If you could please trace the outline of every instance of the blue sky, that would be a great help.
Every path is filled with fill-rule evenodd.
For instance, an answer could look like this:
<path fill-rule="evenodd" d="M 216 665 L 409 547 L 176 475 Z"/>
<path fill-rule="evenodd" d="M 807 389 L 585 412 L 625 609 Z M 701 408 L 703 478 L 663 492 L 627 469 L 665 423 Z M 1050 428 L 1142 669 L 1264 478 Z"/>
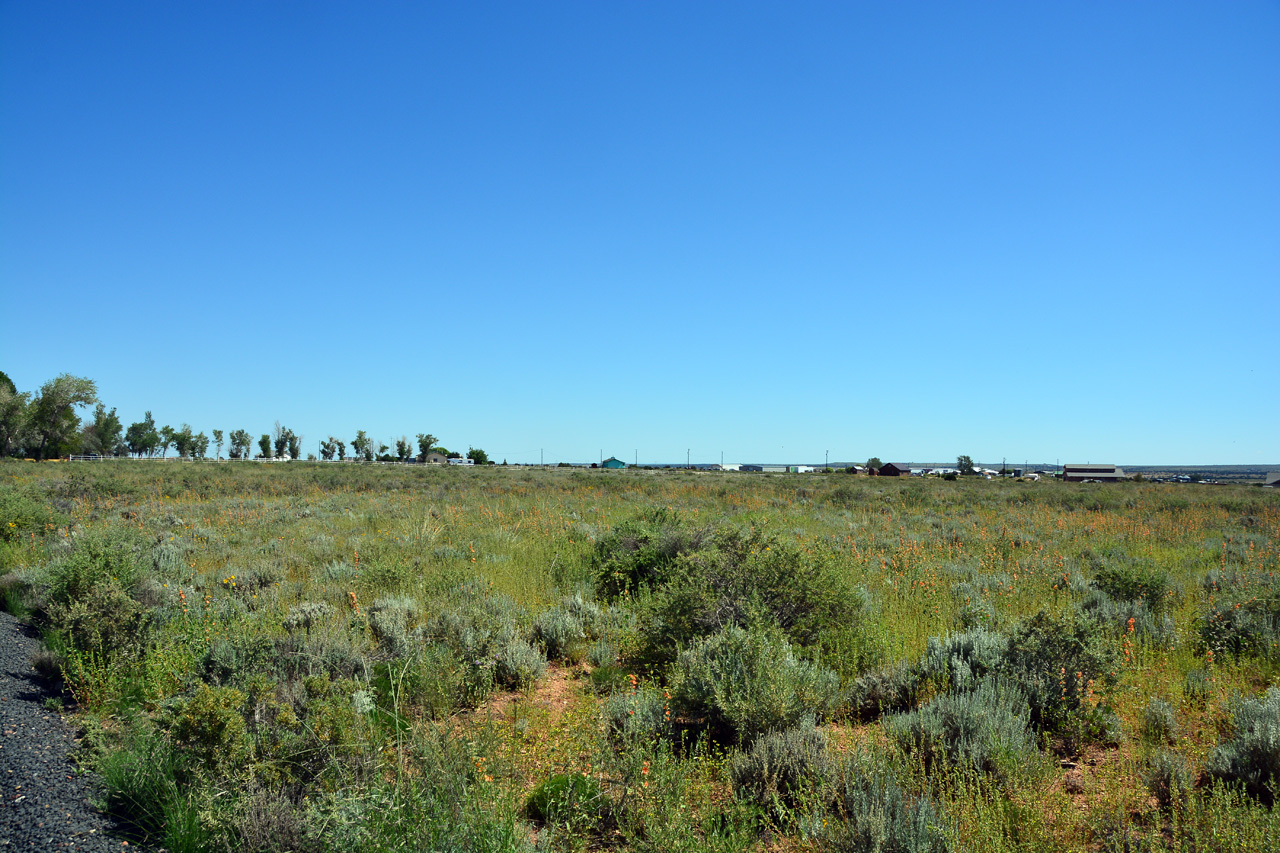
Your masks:
<path fill-rule="evenodd" d="M 150 408 L 159 422 L 266 433 L 277 419 L 306 438 L 435 434 L 450 449 L 483 448 L 500 461 L 594 461 L 601 452 L 631 461 L 757 461 L 1015 459 L 1143 463 L 1280 462 L 1280 357 L 1280 7 L 1273 3 L 721 3 L 226 3 L 52 3 L 0 2 L 0 367 L 25 391 L 62 372 L 91 377 L 127 424 Z"/>

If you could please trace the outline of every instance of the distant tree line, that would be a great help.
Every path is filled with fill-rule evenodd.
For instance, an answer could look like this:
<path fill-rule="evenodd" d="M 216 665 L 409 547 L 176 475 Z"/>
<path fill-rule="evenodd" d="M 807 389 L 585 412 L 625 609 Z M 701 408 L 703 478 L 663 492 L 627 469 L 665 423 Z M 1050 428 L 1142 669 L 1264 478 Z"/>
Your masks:
<path fill-rule="evenodd" d="M 6 374 L 0 371 L 0 456 L 49 459 L 78 454 L 119 457 L 166 458 L 171 447 L 180 458 L 207 459 L 212 438 L 186 424 L 157 426 L 151 412 L 146 411 L 142 420 L 125 427 L 113 407 L 109 411 L 99 399 L 95 381 L 65 373 L 45 383 L 37 392 L 20 392 Z M 257 454 L 253 453 L 255 441 L 245 429 L 211 430 L 215 458 L 221 459 L 224 443 L 230 459 L 300 459 L 303 455 L 303 436 L 277 421 L 271 433 L 264 433 L 256 440 Z M 390 454 L 390 448 L 359 430 L 350 443 L 351 458 L 366 461 L 424 461 L 435 452 L 449 459 L 464 456 L 438 445 L 436 436 L 423 432 L 416 436 L 416 451 L 406 435 L 395 442 L 395 455 Z M 320 444 L 320 457 L 325 460 L 348 459 L 347 443 L 332 435 Z M 483 450 L 471 447 L 465 455 L 477 464 L 492 464 Z M 80 416 L 92 406 L 91 420 Z"/>

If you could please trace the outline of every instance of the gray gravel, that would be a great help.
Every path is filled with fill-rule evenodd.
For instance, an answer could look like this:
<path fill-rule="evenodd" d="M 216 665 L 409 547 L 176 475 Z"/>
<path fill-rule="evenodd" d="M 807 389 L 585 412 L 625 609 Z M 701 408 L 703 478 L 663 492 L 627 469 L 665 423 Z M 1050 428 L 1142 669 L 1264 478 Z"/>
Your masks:
<path fill-rule="evenodd" d="M 31 656 L 42 646 L 35 632 L 17 622 L 9 613 L 0 612 L 0 793 L 0 852 L 61 850 L 112 851 L 136 849 L 133 843 L 122 840 L 115 822 L 90 805 L 94 795 L 93 778 L 79 774 L 67 757 L 76 747 L 71 727 L 56 713 L 45 709 L 44 701 L 55 694 L 49 683 L 35 672 L 30 663 Z"/>

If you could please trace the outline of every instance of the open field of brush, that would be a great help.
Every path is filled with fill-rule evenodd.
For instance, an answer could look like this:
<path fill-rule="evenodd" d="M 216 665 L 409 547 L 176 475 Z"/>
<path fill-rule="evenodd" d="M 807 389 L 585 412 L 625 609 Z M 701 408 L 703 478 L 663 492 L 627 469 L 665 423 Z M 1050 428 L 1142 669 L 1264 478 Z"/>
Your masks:
<path fill-rule="evenodd" d="M 103 779 L 102 803 L 145 840 L 169 850 L 1021 851 L 1276 850 L 1280 821 L 1273 809 L 1280 761 L 1280 496 L 1257 487 L 876 479 L 852 476 L 285 464 L 272 465 L 119 461 L 100 464 L 0 463 L 0 591 L 6 608 L 42 629 L 48 648 L 36 664 L 64 684 L 64 709 L 85 730 L 81 760 Z"/>

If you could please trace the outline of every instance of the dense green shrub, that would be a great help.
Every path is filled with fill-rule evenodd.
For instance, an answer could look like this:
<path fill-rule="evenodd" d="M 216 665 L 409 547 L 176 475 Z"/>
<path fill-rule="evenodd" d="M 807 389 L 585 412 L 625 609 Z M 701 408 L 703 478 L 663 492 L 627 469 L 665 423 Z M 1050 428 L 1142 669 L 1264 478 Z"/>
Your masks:
<path fill-rule="evenodd" d="M 667 582 L 677 556 L 700 549 L 709 535 L 705 528 L 695 528 L 687 524 L 672 510 L 660 507 L 652 509 L 635 519 L 618 524 L 595 542 L 592 555 L 592 566 L 600 594 L 612 599 L 626 592 L 634 592 L 643 587 L 655 587 Z"/>
<path fill-rule="evenodd" d="M 1016 686 L 993 677 L 982 681 L 974 689 L 957 691 L 939 696 L 920 709 L 888 717 L 885 724 L 888 733 L 904 751 L 918 756 L 927 768 L 942 765 L 1007 777 L 1036 750 L 1034 740 L 1029 728 L 1030 709 L 1022 692 Z"/>
<path fill-rule="evenodd" d="M 246 701 L 246 695 L 235 689 L 201 685 L 189 699 L 179 702 L 171 709 L 172 721 L 169 727 L 169 736 L 176 749 L 187 759 L 190 767 L 197 772 L 215 775 L 231 774 L 240 770 L 250 753 L 251 743 L 241 711 Z"/>
<path fill-rule="evenodd" d="M 809 661 L 797 657 L 788 642 L 776 632 L 759 628 L 748 630 L 731 624 L 718 634 L 703 641 L 680 655 L 671 674 L 671 704 L 678 723 L 709 732 L 717 741 L 749 744 L 765 732 L 791 728 L 805 719 L 828 716 L 838 705 L 839 682 L 835 674 Z"/>
<path fill-rule="evenodd" d="M 1096 707 L 1087 701 L 1091 688 L 1113 683 L 1119 655 L 1114 639 L 1095 622 L 1083 618 L 1072 612 L 1058 615 L 1042 611 L 1017 627 L 1011 635 L 1002 672 L 1017 683 L 1025 693 L 1030 706 L 1032 724 L 1046 734 L 1063 738 L 1069 751 L 1082 742 L 1114 741 L 1118 731 L 1106 709 Z"/>
<path fill-rule="evenodd" d="M 824 734 L 809 721 L 803 721 L 799 726 L 766 734 L 756 739 L 748 751 L 737 753 L 730 762 L 729 773 L 736 794 L 770 813 L 779 822 L 785 824 L 792 811 L 801 805 L 804 799 L 816 800 L 828 772 L 827 740 Z"/>
<path fill-rule="evenodd" d="M 67 518 L 62 514 L 54 510 L 48 503 L 18 489 L 6 486 L 0 486 L 0 541 L 13 541 L 34 534 L 41 536 L 55 528 L 67 524 Z"/>
<path fill-rule="evenodd" d="M 51 604 L 49 608 L 50 625 L 73 649 L 98 655 L 105 659 L 120 658 L 131 659 L 141 655 L 150 620 L 146 611 L 113 581 L 106 581 L 94 586 L 79 596 L 67 601 Z"/>
<path fill-rule="evenodd" d="M 858 629 L 863 618 L 866 601 L 865 593 L 852 585 L 846 572 L 840 571 L 827 552 L 811 553 L 757 529 L 718 529 L 703 548 L 676 557 L 670 580 L 642 603 L 640 619 L 641 660 L 655 665 L 670 662 L 679 648 L 687 648 L 700 639 L 715 634 L 728 625 L 743 626 L 759 620 L 780 628 L 791 642 L 810 647 Z"/>
<path fill-rule="evenodd" d="M 69 540 L 69 550 L 49 563 L 43 571 L 49 603 L 54 605 L 71 603 L 86 596 L 94 587 L 104 584 L 112 584 L 123 590 L 129 589 L 142 575 L 142 568 L 139 562 L 140 546 L 139 540 L 129 528 L 109 528 L 76 535 Z"/>
<path fill-rule="evenodd" d="M 1245 698 L 1235 703 L 1232 709 L 1232 736 L 1219 745 L 1209 760 L 1206 770 L 1210 778 L 1231 782 L 1241 783 L 1250 795 L 1269 805 L 1274 804 L 1280 782 L 1280 688 L 1273 687 L 1260 699 Z"/>
<path fill-rule="evenodd" d="M 1104 593 L 1112 600 L 1130 602 L 1145 602 L 1148 611 L 1157 617 L 1164 611 L 1170 590 L 1168 575 L 1153 568 L 1128 565 L 1112 565 L 1099 569 L 1093 580 L 1093 586 Z"/>
<path fill-rule="evenodd" d="M 910 796 L 886 769 L 872 764 L 868 759 L 859 756 L 847 759 L 834 773 L 834 820 L 829 821 L 822 834 L 825 849 L 842 853 L 949 853 L 948 821 L 940 806 L 926 796 Z"/>
<path fill-rule="evenodd" d="M 527 817 L 541 823 L 565 829 L 570 832 L 579 833 L 593 830 L 607 820 L 610 802 L 595 779 L 578 773 L 568 774 L 556 774 L 541 782 L 533 789 L 525 800 L 524 811 Z"/>

